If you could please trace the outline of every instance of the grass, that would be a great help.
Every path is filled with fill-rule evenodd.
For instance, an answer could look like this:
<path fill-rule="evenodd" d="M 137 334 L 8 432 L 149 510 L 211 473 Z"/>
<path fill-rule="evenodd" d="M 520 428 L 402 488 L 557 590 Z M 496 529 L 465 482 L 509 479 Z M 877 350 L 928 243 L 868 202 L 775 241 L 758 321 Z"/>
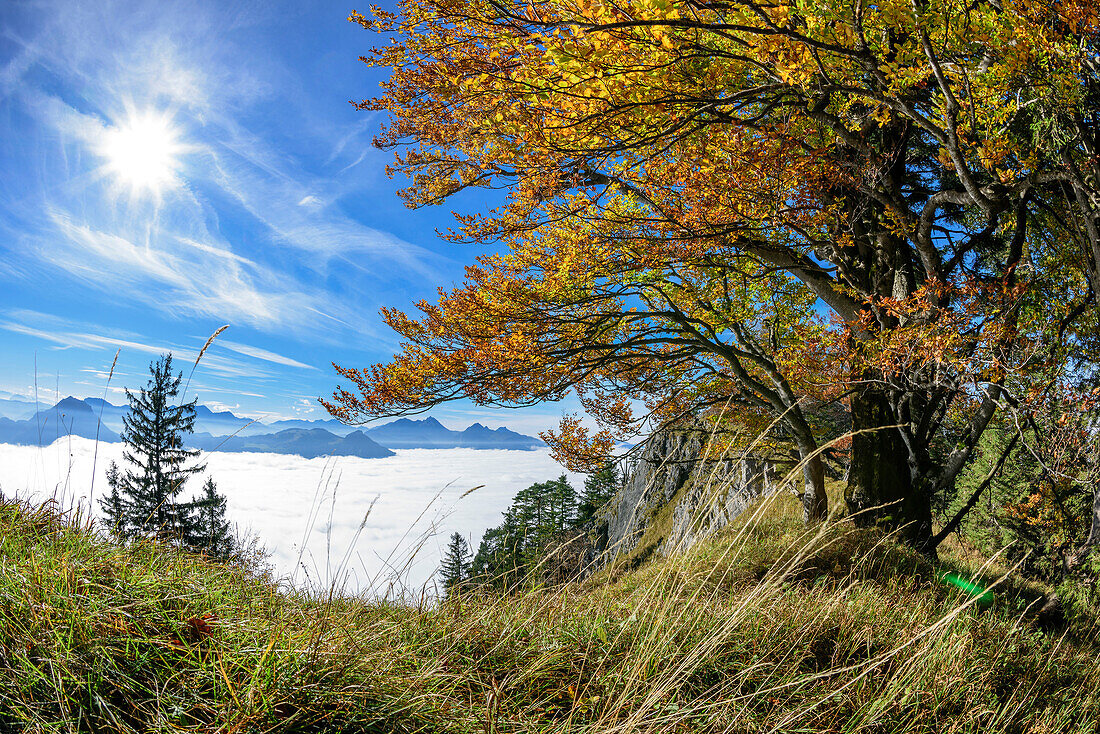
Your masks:
<path fill-rule="evenodd" d="M 75 515 L 7 499 L 0 505 L 0 726 L 14 732 L 172 731 L 279 732 L 1016 732 L 1100 732 L 1100 647 L 1092 608 L 1073 606 L 1064 626 L 1041 627 L 1032 614 L 1043 591 L 1006 576 L 1007 569 L 959 550 L 935 566 L 874 530 L 860 530 L 840 521 L 809 531 L 800 526 L 797 500 L 776 494 L 747 519 L 681 555 L 653 560 L 635 570 L 611 569 L 583 583 L 504 596 L 468 593 L 438 605 L 318 598 L 287 589 L 269 578 L 144 541 L 120 547 Z M 995 588 L 991 606 L 940 580 L 949 571 Z"/>

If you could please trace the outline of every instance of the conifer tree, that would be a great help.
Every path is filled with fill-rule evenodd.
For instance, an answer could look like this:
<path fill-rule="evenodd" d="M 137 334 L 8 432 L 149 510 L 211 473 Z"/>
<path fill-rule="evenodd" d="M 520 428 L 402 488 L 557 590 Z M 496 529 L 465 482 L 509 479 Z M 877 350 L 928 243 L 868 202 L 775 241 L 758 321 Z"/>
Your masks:
<path fill-rule="evenodd" d="M 585 481 L 577 512 L 575 526 L 579 527 L 594 519 L 596 512 L 603 507 L 619 488 L 620 479 L 616 464 L 608 463 L 598 471 L 588 476 Z"/>
<path fill-rule="evenodd" d="M 546 524 L 551 534 L 560 534 L 573 525 L 576 519 L 578 506 L 576 492 L 563 473 L 558 479 L 548 483 L 547 499 L 549 500 L 548 513 Z"/>
<path fill-rule="evenodd" d="M 127 504 L 120 491 L 120 471 L 116 462 L 112 461 L 107 470 L 106 478 L 109 492 L 106 496 L 99 498 L 100 507 L 104 513 L 106 525 L 112 532 L 120 537 L 125 537 L 129 533 Z"/>
<path fill-rule="evenodd" d="M 469 578 L 471 569 L 469 546 L 464 537 L 460 533 L 456 532 L 451 535 L 449 544 L 441 565 L 440 574 L 442 584 L 445 594 L 449 597 L 454 589 L 464 584 Z"/>
<path fill-rule="evenodd" d="M 201 464 L 188 465 L 200 452 L 184 448 L 183 437 L 193 430 L 195 418 L 195 401 L 176 404 L 182 375 L 173 373 L 171 353 L 150 364 L 150 378 L 146 386 L 136 393 L 126 390 L 130 411 L 124 418 L 122 437 L 125 447 L 123 456 L 130 466 L 118 480 L 118 487 L 125 496 L 127 530 L 160 535 L 184 543 L 199 532 L 190 503 L 177 501 L 188 477 L 205 469 Z"/>
<path fill-rule="evenodd" d="M 200 551 L 214 558 L 223 560 L 229 558 L 237 547 L 226 515 L 226 497 L 218 492 L 213 478 L 208 477 L 198 498 L 190 503 L 190 507 L 193 512 L 193 529 L 190 536 L 184 540 L 190 548 Z"/>
<path fill-rule="evenodd" d="M 471 563 L 471 577 L 481 584 L 496 586 L 504 570 L 502 560 L 505 554 L 506 534 L 503 525 L 486 530 Z"/>
<path fill-rule="evenodd" d="M 576 492 L 563 474 L 558 479 L 534 484 L 518 492 L 504 515 L 503 524 L 486 531 L 472 563 L 472 574 L 481 582 L 505 589 L 515 588 L 542 560 L 550 543 L 575 524 L 577 507 Z"/>

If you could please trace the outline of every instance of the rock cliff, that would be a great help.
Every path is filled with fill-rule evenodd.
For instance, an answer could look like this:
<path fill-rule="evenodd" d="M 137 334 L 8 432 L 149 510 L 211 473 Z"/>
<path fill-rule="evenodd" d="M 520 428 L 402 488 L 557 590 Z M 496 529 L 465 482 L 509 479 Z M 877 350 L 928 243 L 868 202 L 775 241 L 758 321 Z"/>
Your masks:
<path fill-rule="evenodd" d="M 637 457 L 624 473 L 623 487 L 598 514 L 595 532 L 596 565 L 605 565 L 617 556 L 639 563 L 654 553 L 663 554 L 682 549 L 728 524 L 757 499 L 778 491 L 784 472 L 771 461 L 745 456 L 709 455 L 711 434 L 703 427 L 689 427 L 661 432 L 650 437 Z"/>

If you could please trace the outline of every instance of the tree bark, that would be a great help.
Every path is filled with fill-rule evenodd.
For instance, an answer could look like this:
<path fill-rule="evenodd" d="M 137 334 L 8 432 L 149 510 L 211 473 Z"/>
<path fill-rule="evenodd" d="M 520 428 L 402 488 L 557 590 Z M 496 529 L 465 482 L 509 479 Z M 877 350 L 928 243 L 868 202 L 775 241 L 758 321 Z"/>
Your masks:
<path fill-rule="evenodd" d="M 1087 550 L 1100 545 L 1100 482 L 1093 487 L 1093 500 L 1092 517 L 1089 535 L 1085 544 Z"/>
<path fill-rule="evenodd" d="M 935 549 L 931 542 L 932 533 L 930 499 L 922 490 L 923 483 L 914 483 L 909 464 L 907 448 L 896 426 L 898 422 L 890 408 L 886 395 L 874 387 L 872 375 L 863 375 L 860 389 L 851 396 L 852 436 L 851 461 L 845 497 L 849 512 L 858 526 L 880 525 L 898 531 L 903 541 L 925 554 L 934 555 Z"/>
<path fill-rule="evenodd" d="M 824 466 L 819 453 L 813 452 L 803 456 L 803 475 L 806 482 L 802 499 L 803 507 L 803 519 L 806 524 L 824 521 L 828 514 L 828 500 L 824 485 Z"/>

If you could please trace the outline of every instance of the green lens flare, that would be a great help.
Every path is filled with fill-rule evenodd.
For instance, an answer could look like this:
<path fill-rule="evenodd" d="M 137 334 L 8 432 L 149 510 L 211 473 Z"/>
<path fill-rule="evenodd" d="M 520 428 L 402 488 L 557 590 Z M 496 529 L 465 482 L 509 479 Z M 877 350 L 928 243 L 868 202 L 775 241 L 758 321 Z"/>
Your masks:
<path fill-rule="evenodd" d="M 967 580 L 956 574 L 950 573 L 942 577 L 944 581 L 960 589 L 969 594 L 978 598 L 976 605 L 980 608 L 985 608 L 991 605 L 994 599 L 994 593 L 984 590 L 983 586 L 975 584 Z"/>

